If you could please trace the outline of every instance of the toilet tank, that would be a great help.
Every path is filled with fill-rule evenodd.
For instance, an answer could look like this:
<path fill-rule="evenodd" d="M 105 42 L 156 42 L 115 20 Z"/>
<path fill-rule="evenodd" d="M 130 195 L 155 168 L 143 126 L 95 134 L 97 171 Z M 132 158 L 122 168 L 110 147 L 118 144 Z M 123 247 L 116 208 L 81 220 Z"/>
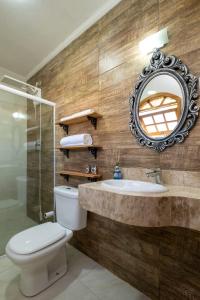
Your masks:
<path fill-rule="evenodd" d="M 54 193 L 56 210 L 56 214 L 57 222 L 61 225 L 71 230 L 79 230 L 85 228 L 87 224 L 87 211 L 82 208 L 79 203 L 78 196 L 78 189 L 73 187 L 65 186 L 58 186 L 54 188 Z"/>

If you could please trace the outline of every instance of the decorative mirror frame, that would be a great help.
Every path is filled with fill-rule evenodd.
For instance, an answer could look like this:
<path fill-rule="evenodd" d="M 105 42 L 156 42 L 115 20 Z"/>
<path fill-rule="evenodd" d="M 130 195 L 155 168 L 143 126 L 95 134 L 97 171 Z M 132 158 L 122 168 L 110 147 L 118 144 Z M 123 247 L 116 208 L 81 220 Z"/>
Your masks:
<path fill-rule="evenodd" d="M 192 75 L 189 71 L 188 67 L 179 59 L 173 55 L 167 56 L 162 52 L 158 48 L 154 50 L 149 66 L 145 67 L 140 75 L 137 83 L 133 92 L 129 98 L 130 110 L 130 120 L 129 124 L 131 132 L 136 137 L 140 145 L 146 146 L 155 150 L 161 152 L 167 148 L 177 143 L 181 143 L 188 135 L 190 130 L 194 125 L 197 119 L 198 115 L 199 108 L 197 104 L 198 94 L 198 78 Z M 166 137 L 158 139 L 157 140 L 149 137 L 145 134 L 140 125 L 138 112 L 139 108 L 140 99 L 143 91 L 146 85 L 155 77 L 160 74 L 169 75 L 176 79 L 179 83 L 182 90 L 184 107 L 183 110 L 182 115 L 177 126 L 170 135 Z"/>

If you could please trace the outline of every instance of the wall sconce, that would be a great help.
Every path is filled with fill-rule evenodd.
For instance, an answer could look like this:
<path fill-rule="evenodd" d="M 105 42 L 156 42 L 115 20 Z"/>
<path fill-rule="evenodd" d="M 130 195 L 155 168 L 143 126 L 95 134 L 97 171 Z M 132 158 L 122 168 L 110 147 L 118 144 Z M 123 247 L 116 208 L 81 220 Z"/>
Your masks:
<path fill-rule="evenodd" d="M 165 28 L 156 33 L 151 35 L 143 40 L 139 43 L 139 47 L 142 54 L 148 54 L 154 51 L 155 48 L 161 48 L 166 44 L 169 42 L 168 37 L 167 28 Z"/>

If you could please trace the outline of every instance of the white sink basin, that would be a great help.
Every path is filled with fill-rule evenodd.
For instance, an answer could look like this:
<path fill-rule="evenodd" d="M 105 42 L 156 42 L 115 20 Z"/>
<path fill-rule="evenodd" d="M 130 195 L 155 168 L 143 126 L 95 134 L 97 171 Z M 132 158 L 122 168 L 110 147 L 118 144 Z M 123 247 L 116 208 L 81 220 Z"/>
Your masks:
<path fill-rule="evenodd" d="M 160 184 L 153 183 L 141 181 L 129 180 L 122 179 L 120 180 L 116 180 L 110 179 L 112 180 L 106 180 L 101 182 L 102 186 L 106 188 L 108 188 L 114 191 L 127 192 L 133 192 L 152 193 L 157 193 L 166 192 L 167 190 L 168 189 L 164 186 Z"/>

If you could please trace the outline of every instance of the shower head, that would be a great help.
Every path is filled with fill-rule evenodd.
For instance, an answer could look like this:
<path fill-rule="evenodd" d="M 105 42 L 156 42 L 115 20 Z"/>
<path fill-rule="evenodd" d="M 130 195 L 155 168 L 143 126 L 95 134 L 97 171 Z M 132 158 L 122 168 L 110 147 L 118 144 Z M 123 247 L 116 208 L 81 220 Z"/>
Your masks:
<path fill-rule="evenodd" d="M 5 85 L 13 87 L 19 90 L 23 91 L 32 95 L 40 95 L 41 89 L 39 88 L 26 83 L 26 82 L 21 81 L 11 77 L 7 75 L 3 75 L 0 79 L 0 82 Z"/>

